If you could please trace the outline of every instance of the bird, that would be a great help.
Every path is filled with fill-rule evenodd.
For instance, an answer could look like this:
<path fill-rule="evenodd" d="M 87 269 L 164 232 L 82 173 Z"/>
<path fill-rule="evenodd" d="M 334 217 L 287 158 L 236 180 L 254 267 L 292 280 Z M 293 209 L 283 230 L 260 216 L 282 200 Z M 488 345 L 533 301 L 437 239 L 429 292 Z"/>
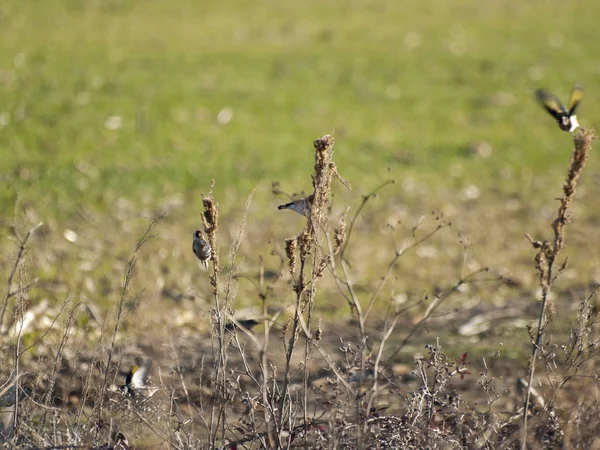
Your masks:
<path fill-rule="evenodd" d="M 541 104 L 557 122 L 561 130 L 572 133 L 580 126 L 576 117 L 576 110 L 583 96 L 583 90 L 580 86 L 576 86 L 572 89 L 567 109 L 558 98 L 549 92 L 543 89 L 537 89 L 535 93 L 538 100 Z"/>
<path fill-rule="evenodd" d="M 19 377 L 14 377 L 6 382 L 0 386 L 0 407 L 9 407 L 14 405 L 17 401 L 17 385 L 18 387 L 19 397 L 20 401 L 25 398 L 31 393 L 30 389 L 22 387 L 19 378 L 24 374 L 20 374 Z"/>
<path fill-rule="evenodd" d="M 115 445 L 111 445 L 111 441 L 97 447 L 99 450 L 130 450 L 133 448 L 129 444 L 127 437 L 121 432 L 114 432 L 112 440 Z"/>
<path fill-rule="evenodd" d="M 129 395 L 144 394 L 150 397 L 158 390 L 158 387 L 152 387 L 147 384 L 150 375 L 150 371 L 152 364 L 152 358 L 144 358 L 140 365 L 134 364 L 126 375 L 125 385 L 120 386 L 120 391 L 125 395 Z"/>
<path fill-rule="evenodd" d="M 212 251 L 211 247 L 208 243 L 204 238 L 200 230 L 196 230 L 193 234 L 193 244 L 192 249 L 194 253 L 199 260 L 199 265 L 202 269 L 206 270 L 208 269 L 209 261 L 212 256 Z"/>
<path fill-rule="evenodd" d="M 301 215 L 306 217 L 310 217 L 312 204 L 313 203 L 314 195 L 310 195 L 310 196 L 290 202 L 291 203 L 283 204 L 278 206 L 278 210 L 289 209 L 294 211 Z"/>
<path fill-rule="evenodd" d="M 130 447 L 127 437 L 121 432 L 119 432 L 115 435 L 114 440 L 115 444 L 113 448 L 115 450 L 131 450 L 131 445 Z"/>

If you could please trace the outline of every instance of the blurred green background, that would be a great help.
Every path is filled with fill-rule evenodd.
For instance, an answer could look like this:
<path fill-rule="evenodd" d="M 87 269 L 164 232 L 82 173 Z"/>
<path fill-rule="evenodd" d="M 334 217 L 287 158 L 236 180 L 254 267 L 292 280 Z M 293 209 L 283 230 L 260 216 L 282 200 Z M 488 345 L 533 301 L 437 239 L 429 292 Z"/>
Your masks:
<path fill-rule="evenodd" d="M 564 167 L 570 140 L 534 102 L 531 94 L 536 87 L 547 87 L 566 101 L 573 82 L 581 82 L 586 90 L 580 114 L 583 127 L 594 124 L 599 118 L 594 99 L 599 97 L 600 55 L 597 50 L 600 3 L 595 1 L 462 1 L 428 0 L 416 2 L 364 1 L 295 2 L 106 0 L 102 1 L 5 1 L 0 5 L 0 162 L 2 169 L 2 214 L 11 213 L 15 197 L 65 221 L 82 205 L 103 211 L 118 197 L 154 202 L 174 193 L 194 196 L 216 178 L 218 195 L 228 191 L 244 196 L 260 182 L 278 180 L 299 190 L 311 188 L 306 173 L 312 163 L 311 140 L 330 131 L 337 137 L 336 158 L 341 173 L 366 187 L 386 177 L 388 167 L 396 178 L 409 174 L 451 188 L 447 175 L 451 167 L 460 167 L 460 184 L 472 180 L 485 186 L 515 191 L 519 180 Z"/>

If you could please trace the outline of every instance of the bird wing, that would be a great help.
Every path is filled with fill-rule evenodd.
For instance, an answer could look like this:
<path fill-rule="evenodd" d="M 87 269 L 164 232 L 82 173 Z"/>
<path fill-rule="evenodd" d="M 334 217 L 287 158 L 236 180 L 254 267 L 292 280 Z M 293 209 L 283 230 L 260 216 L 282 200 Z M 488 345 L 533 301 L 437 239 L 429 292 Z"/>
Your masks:
<path fill-rule="evenodd" d="M 547 91 L 543 89 L 536 89 L 536 96 L 538 100 L 542 105 L 555 119 L 559 120 L 563 116 L 568 114 L 568 112 L 564 106 L 557 97 Z"/>
<path fill-rule="evenodd" d="M 204 239 L 200 238 L 195 238 L 193 244 L 193 251 L 196 256 L 199 260 L 199 266 L 203 269 L 208 269 L 209 261 L 212 257 L 212 248 Z"/>
<path fill-rule="evenodd" d="M 569 116 L 571 116 L 575 114 L 576 109 L 581 101 L 583 94 L 583 90 L 581 86 L 575 86 L 571 92 L 568 108 L 568 112 Z"/>

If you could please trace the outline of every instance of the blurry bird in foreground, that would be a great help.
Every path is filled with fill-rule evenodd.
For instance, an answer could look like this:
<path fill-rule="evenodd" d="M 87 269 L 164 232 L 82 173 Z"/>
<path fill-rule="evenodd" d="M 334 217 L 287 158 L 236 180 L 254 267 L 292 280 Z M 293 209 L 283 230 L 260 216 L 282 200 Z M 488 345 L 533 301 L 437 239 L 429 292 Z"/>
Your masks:
<path fill-rule="evenodd" d="M 14 377 L 2 385 L 0 387 L 0 407 L 9 407 L 15 405 L 16 401 L 17 387 L 19 384 L 19 399 L 23 399 L 27 397 L 29 393 L 27 389 L 23 388 L 18 381 L 22 374 L 18 378 Z"/>
<path fill-rule="evenodd" d="M 574 132 L 579 126 L 579 124 L 575 114 L 578 106 L 581 101 L 583 93 L 583 89 L 577 85 L 572 89 L 569 101 L 568 108 L 566 108 L 558 98 L 544 89 L 537 89 L 535 93 L 538 100 L 551 116 L 552 115 L 557 122 L 562 131 Z"/>
<path fill-rule="evenodd" d="M 112 441 L 114 442 L 114 446 L 109 442 L 102 445 L 98 447 L 97 446 L 98 450 L 130 450 L 133 448 L 129 444 L 127 437 L 121 432 L 114 433 Z"/>
<path fill-rule="evenodd" d="M 151 397 L 158 389 L 158 387 L 152 387 L 147 385 L 150 374 L 150 370 L 152 365 L 152 358 L 144 358 L 140 365 L 134 364 L 126 376 L 126 384 L 120 387 L 120 389 L 123 394 L 134 395 L 137 393 L 141 393 L 149 397 Z"/>
<path fill-rule="evenodd" d="M 208 268 L 209 262 L 212 256 L 212 250 L 210 246 L 203 236 L 201 230 L 196 230 L 193 234 L 193 244 L 192 248 L 194 253 L 199 260 L 200 264 L 199 264 L 202 269 L 207 270 Z"/>
<path fill-rule="evenodd" d="M 114 440 L 115 444 L 113 448 L 115 450 L 130 450 L 131 448 L 128 441 L 127 437 L 121 432 L 120 432 L 118 433 L 117 433 Z"/>
<path fill-rule="evenodd" d="M 306 217 L 310 217 L 312 204 L 315 196 L 311 195 L 310 196 L 290 202 L 291 203 L 283 204 L 278 206 L 278 210 L 289 209 L 294 211 Z"/>

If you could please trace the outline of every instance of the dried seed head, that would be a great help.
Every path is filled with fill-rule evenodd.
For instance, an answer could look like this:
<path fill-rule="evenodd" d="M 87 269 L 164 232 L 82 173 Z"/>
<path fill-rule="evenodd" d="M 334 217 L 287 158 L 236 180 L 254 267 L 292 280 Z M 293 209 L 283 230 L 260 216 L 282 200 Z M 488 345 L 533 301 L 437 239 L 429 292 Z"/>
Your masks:
<path fill-rule="evenodd" d="M 204 211 L 201 215 L 207 237 L 207 241 L 212 250 L 212 256 L 215 272 L 216 273 L 220 272 L 219 255 L 217 244 L 218 220 L 218 204 L 215 200 L 213 194 L 215 183 L 213 179 L 210 187 L 208 195 L 203 195 L 202 199 Z M 216 278 L 211 277 L 211 284 L 216 290 Z"/>
<path fill-rule="evenodd" d="M 310 253 L 312 241 L 312 234 L 309 229 L 305 228 L 302 232 L 298 237 L 300 249 L 300 255 L 301 261 L 304 261 Z"/>
<path fill-rule="evenodd" d="M 289 239 L 286 239 L 285 244 L 286 242 L 286 256 L 287 256 L 291 274 L 293 278 L 296 270 L 296 257 L 297 241 L 297 237 Z"/>
<path fill-rule="evenodd" d="M 337 224 L 334 230 L 334 254 L 337 254 L 346 242 L 346 213 L 341 214 Z"/>
<path fill-rule="evenodd" d="M 314 141 L 314 145 L 315 149 L 319 152 L 324 152 L 328 150 L 332 147 L 333 147 L 335 141 L 332 135 L 325 135 L 320 138 Z"/>
<path fill-rule="evenodd" d="M 205 210 L 203 216 L 205 226 L 208 230 L 216 228 L 218 215 L 217 206 L 215 201 L 212 196 L 203 197 L 203 205 Z"/>
<path fill-rule="evenodd" d="M 315 337 L 314 335 L 315 342 L 319 342 L 321 340 L 322 336 L 322 330 L 319 323 L 315 332 Z"/>
<path fill-rule="evenodd" d="M 317 226 L 323 223 L 327 218 L 330 191 L 331 189 L 331 181 L 333 174 L 331 165 L 332 160 L 334 140 L 331 135 L 326 135 L 314 141 L 315 153 L 315 160 L 314 173 L 312 176 L 313 181 L 314 197 L 312 204 L 311 216 L 313 220 L 313 226 Z"/>
<path fill-rule="evenodd" d="M 287 319 L 289 320 L 282 326 L 281 334 L 281 338 L 284 339 L 285 339 L 288 330 L 290 325 L 291 319 Z"/>

